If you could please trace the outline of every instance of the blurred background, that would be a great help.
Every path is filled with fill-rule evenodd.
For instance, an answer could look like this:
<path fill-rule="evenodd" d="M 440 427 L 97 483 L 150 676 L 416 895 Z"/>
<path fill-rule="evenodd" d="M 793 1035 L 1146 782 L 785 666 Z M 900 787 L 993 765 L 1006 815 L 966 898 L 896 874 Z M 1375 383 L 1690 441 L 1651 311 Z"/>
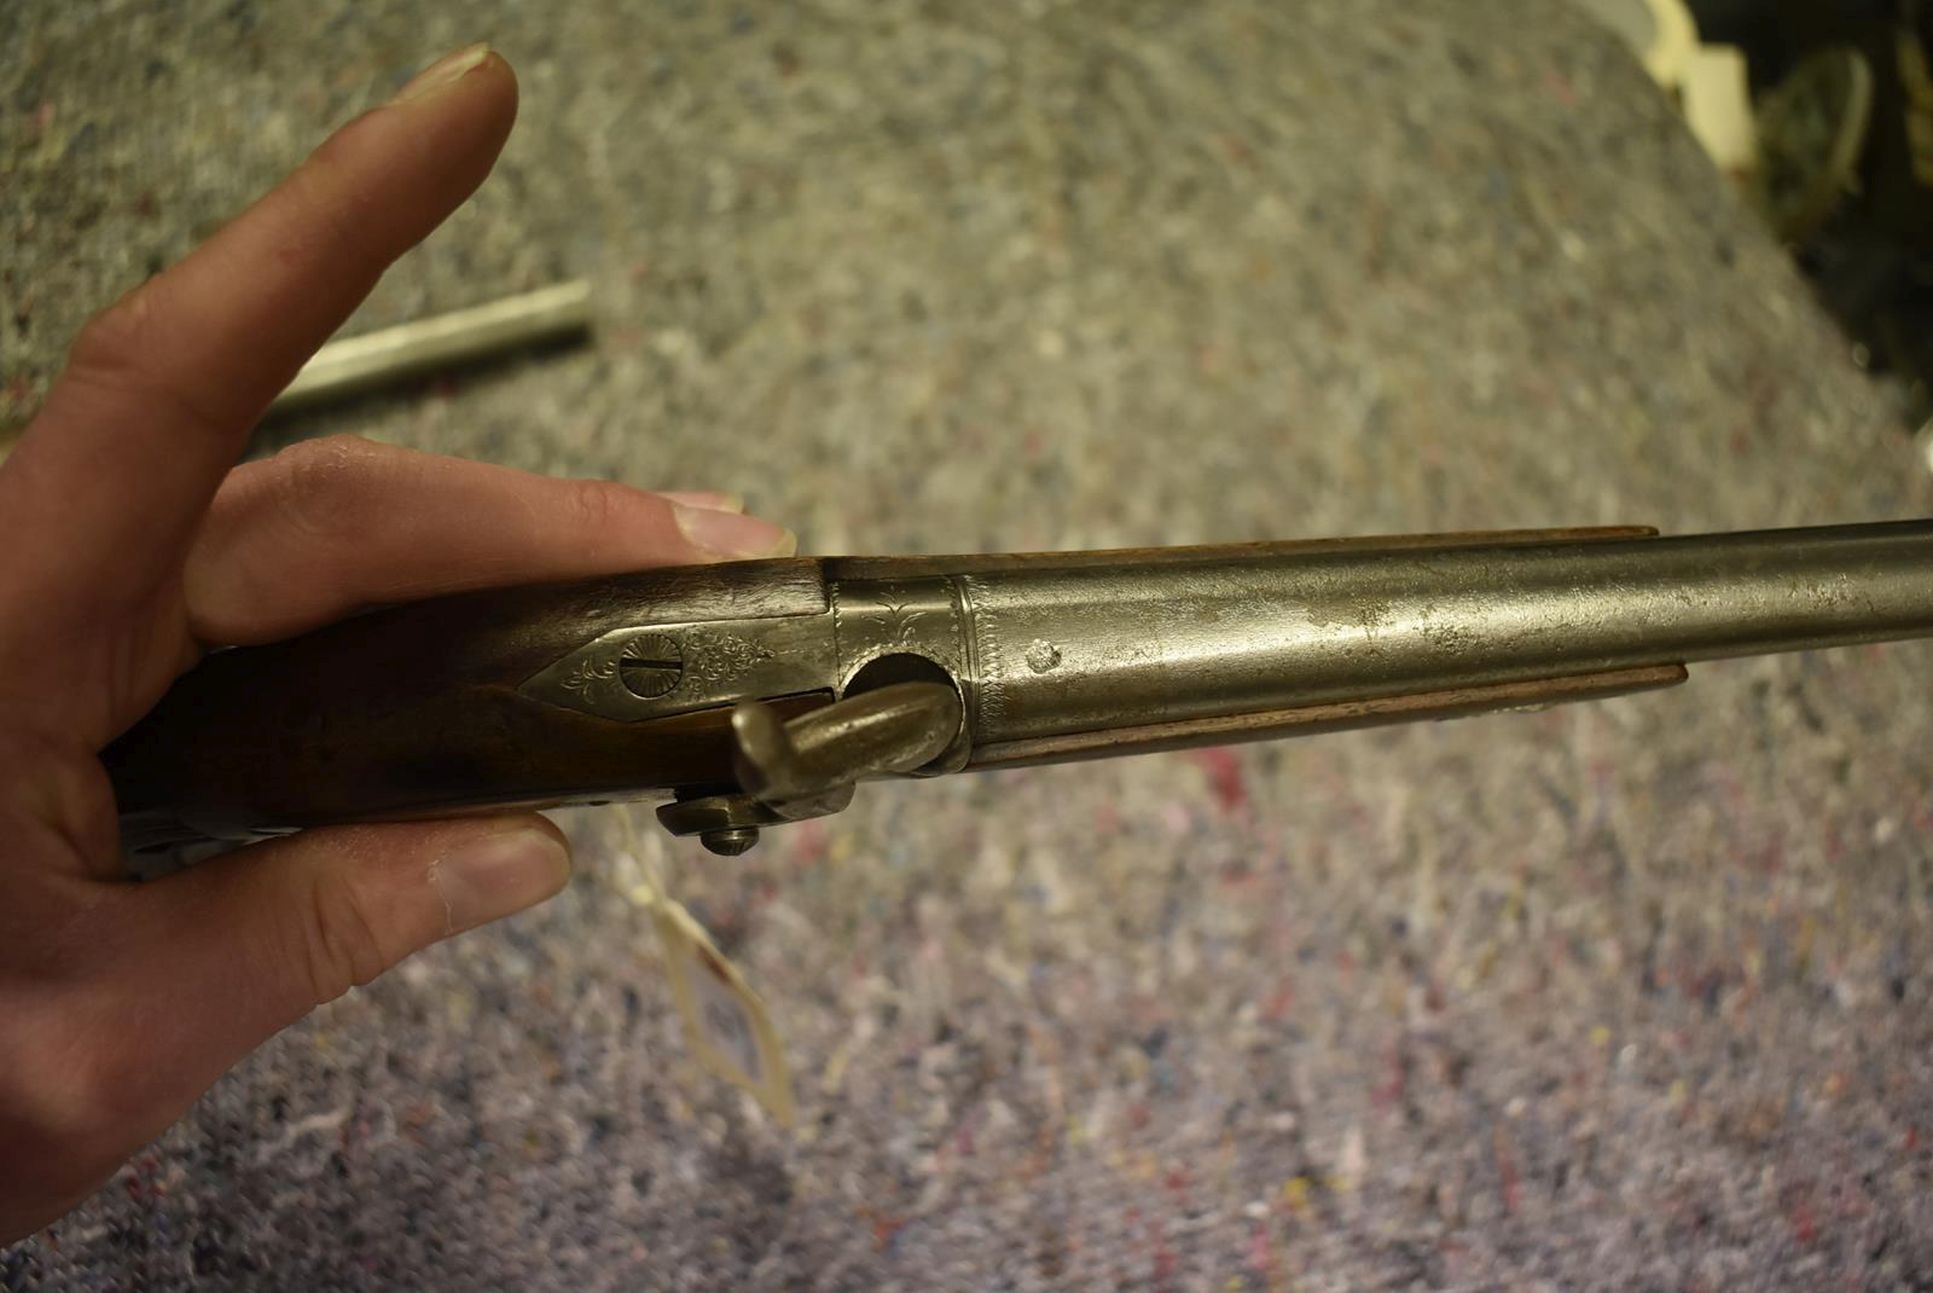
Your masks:
<path fill-rule="evenodd" d="M 1549 712 L 864 791 L 848 814 L 777 831 L 744 859 L 718 860 L 611 811 L 574 815 L 579 877 L 547 908 L 424 954 L 265 1047 L 83 1210 L 0 1257 L 7 1288 L 358 1287 L 1225 1289 L 1899 1287 L 1933 1266 L 1929 647 L 1915 644 L 1705 666 L 1679 691 Z M 1680 532 L 1924 515 L 1933 487 L 1910 437 L 1921 407 L 1911 346 L 1925 189 L 1886 187 L 1923 123 L 1910 4 L 1857 6 L 1858 30 L 1800 34 L 1770 5 L 1705 5 L 1707 49 L 1662 6 L 1528 0 L 1258 0 L 556 4 L 18 0 L 0 9 L 0 412 L 24 420 L 86 314 L 187 251 L 348 119 L 449 47 L 490 39 L 522 78 L 521 124 L 484 191 L 388 277 L 346 332 L 367 332 L 583 275 L 594 283 L 589 341 L 271 422 L 259 447 L 340 431 L 556 473 L 742 492 L 818 553 L 1039 549 L 1520 526 L 1645 523 Z M 696 1067 L 682 1040 L 648 913 L 629 896 L 640 862 L 655 864 L 767 999 L 795 1071 L 802 1127 L 788 1135 Z"/>

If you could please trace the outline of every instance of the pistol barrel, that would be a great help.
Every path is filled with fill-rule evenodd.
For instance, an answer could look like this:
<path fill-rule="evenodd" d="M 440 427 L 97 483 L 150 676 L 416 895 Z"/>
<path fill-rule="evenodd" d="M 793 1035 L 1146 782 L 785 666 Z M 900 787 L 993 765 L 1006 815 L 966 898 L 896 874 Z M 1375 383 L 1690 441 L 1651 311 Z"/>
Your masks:
<path fill-rule="evenodd" d="M 1528 682 L 1605 676 L 1611 692 L 1677 680 L 1658 671 L 1692 661 L 1933 635 L 1933 522 L 1902 523 L 1667 538 L 1637 536 L 1545 538 L 1534 533 L 1422 545 L 1406 540 L 1312 548 L 1204 549 L 1155 561 L 1012 568 L 959 576 L 976 640 L 976 765 L 1123 752 L 1123 745 L 1199 743 L 1194 725 L 1246 715 L 1287 719 L 1258 723 L 1252 736 L 1299 726 L 1305 710 L 1425 695 L 1470 697 L 1472 689 L 1492 689 L 1499 705 L 1544 699 Z"/>

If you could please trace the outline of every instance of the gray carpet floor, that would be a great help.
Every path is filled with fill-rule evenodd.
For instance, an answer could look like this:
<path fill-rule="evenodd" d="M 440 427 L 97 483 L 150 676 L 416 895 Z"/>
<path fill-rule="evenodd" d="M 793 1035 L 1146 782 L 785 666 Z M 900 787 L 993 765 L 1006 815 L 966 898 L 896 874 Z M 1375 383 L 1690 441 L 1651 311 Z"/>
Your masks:
<path fill-rule="evenodd" d="M 579 814 L 580 877 L 549 907 L 427 953 L 262 1049 L 83 1210 L 0 1257 L 0 1283 L 19 1288 L 1923 1289 L 1933 1277 L 1933 809 L 1925 644 L 1703 666 L 1679 691 L 1552 712 L 865 791 L 844 817 L 788 829 L 730 863 L 646 833 L 646 848 L 769 999 L 799 1079 L 803 1129 L 786 1136 L 699 1072 L 684 1049 L 647 913 L 626 898 L 619 818 Z M 1673 531 L 1898 518 L 1933 506 L 1889 390 L 1863 376 L 1793 270 L 1614 40 L 1550 0 L 1387 0 L 738 4 L 122 3 L 105 12 L 33 0 L 0 8 L 0 412 L 32 408 L 84 313 L 183 251 L 441 48 L 489 37 L 520 69 L 525 111 L 499 172 L 473 204 L 388 277 L 353 329 L 458 307 L 580 272 L 599 284 L 596 342 L 271 429 L 265 442 L 341 430 L 548 471 L 742 491 L 819 553 L 1052 548 L 1554 524 L 1649 523 Z"/>

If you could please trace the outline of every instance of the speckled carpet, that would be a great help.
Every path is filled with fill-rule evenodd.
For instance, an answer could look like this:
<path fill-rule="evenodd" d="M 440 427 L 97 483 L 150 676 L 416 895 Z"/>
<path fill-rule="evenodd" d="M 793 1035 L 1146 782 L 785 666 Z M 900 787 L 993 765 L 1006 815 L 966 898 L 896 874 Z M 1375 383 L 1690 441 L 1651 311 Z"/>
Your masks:
<path fill-rule="evenodd" d="M 645 835 L 685 897 L 769 998 L 798 1074 L 804 1130 L 788 1137 L 699 1074 L 684 1050 L 647 914 L 622 895 L 617 818 L 579 815 L 580 878 L 548 908 L 426 954 L 267 1046 L 83 1210 L 0 1257 L 7 1288 L 1883 1289 L 1933 1286 L 1933 765 L 1924 644 L 1705 666 L 1679 691 L 1546 713 L 865 791 L 847 815 L 781 831 L 738 862 Z M 0 412 L 30 410 L 86 311 L 183 252 L 344 120 L 446 46 L 492 38 L 522 74 L 524 116 L 497 175 L 468 210 L 393 273 L 352 328 L 372 327 L 584 273 L 599 283 L 596 344 L 273 428 L 268 440 L 340 430 L 557 472 L 743 491 L 818 552 L 1013 549 L 1628 521 L 1679 531 L 1890 518 L 1930 509 L 1890 392 L 1862 377 L 1801 282 L 1613 38 L 1548 0 L 922 4 L 885 0 L 761 4 L 25 3 L 0 8 Z"/>

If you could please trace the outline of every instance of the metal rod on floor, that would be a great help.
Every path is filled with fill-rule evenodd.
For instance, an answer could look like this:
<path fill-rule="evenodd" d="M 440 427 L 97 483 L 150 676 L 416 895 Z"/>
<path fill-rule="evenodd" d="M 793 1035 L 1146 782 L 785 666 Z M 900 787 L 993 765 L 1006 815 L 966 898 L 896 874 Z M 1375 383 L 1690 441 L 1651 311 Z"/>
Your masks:
<path fill-rule="evenodd" d="M 588 280 L 577 279 L 475 307 L 328 343 L 304 367 L 271 406 L 271 414 L 308 408 L 442 369 L 585 332 L 591 322 L 591 286 Z"/>

